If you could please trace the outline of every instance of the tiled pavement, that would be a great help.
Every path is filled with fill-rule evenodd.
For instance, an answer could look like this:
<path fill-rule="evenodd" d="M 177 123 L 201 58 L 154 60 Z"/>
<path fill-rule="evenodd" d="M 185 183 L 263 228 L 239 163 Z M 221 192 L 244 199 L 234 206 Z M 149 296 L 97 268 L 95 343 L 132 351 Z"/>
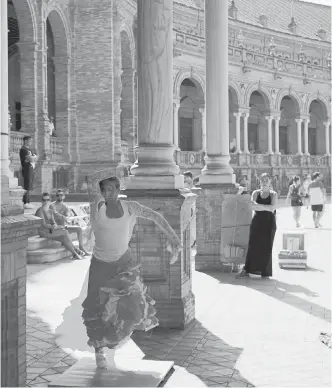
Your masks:
<path fill-rule="evenodd" d="M 166 387 L 222 386 L 237 387 L 251 386 L 306 387 L 331 387 L 331 351 L 317 340 L 320 331 L 330 331 L 331 313 L 330 289 L 331 225 L 330 212 L 323 217 L 324 229 L 318 230 L 311 228 L 310 211 L 304 211 L 303 222 L 311 229 L 306 229 L 309 255 L 307 271 L 285 271 L 279 269 L 275 259 L 273 279 L 268 280 L 257 278 L 246 280 L 235 280 L 233 274 L 193 272 L 193 287 L 196 298 L 196 319 L 184 331 L 155 329 L 151 335 L 137 332 L 130 343 L 120 350 L 121 355 L 128 357 L 142 357 L 144 352 L 146 358 L 176 361 L 175 371 L 165 383 Z M 40 266 L 29 266 L 27 334 L 28 370 L 28 386 L 46 386 L 54 377 L 69 368 L 80 354 L 69 349 L 64 350 L 57 345 L 55 333 L 62 320 L 62 313 L 79 294 L 89 263 L 85 262 L 66 262 Z M 289 209 L 280 209 L 278 216 L 279 230 L 289 226 L 292 221 Z M 281 235 L 279 231 L 275 245 L 275 255 L 280 248 Z"/>

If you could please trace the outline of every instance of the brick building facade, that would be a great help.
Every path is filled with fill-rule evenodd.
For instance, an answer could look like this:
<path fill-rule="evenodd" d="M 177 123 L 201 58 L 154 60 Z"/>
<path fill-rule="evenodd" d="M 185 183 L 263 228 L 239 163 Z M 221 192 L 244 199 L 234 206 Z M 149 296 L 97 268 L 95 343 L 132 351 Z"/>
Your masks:
<path fill-rule="evenodd" d="M 8 0 L 9 49 L 9 111 L 11 119 L 10 155 L 15 175 L 20 177 L 18 153 L 24 134 L 32 134 L 39 157 L 37 168 L 36 192 L 63 187 L 72 192 L 84 191 L 84 176 L 91 171 L 111 165 L 129 167 L 135 159 L 134 149 L 137 139 L 137 113 L 136 2 L 132 0 L 101 0 L 95 3 L 88 0 Z M 229 1 L 229 121 L 231 162 L 238 179 L 246 174 L 254 187 L 261 171 L 269 171 L 273 177 L 276 190 L 285 191 L 290 175 L 297 174 L 303 176 L 315 170 L 321 171 L 330 187 L 331 151 L 331 128 L 330 124 L 331 86 L 331 8 L 298 1 L 281 0 L 277 3 L 280 12 L 277 16 L 264 0 L 256 1 L 254 6 L 243 0 Z M 188 169 L 199 175 L 204 163 L 206 146 L 205 107 L 205 51 L 204 2 L 200 0 L 174 1 L 173 49 L 174 143 L 178 146 L 174 156 L 182 171 Z M 52 136 L 51 117 L 55 127 L 55 136 Z"/>

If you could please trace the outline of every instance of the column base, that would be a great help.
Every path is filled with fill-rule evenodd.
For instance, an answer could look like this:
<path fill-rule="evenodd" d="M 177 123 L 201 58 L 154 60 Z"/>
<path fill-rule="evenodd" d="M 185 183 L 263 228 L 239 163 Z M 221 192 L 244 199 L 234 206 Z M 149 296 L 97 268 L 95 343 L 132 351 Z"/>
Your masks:
<path fill-rule="evenodd" d="M 297 152 L 296 155 L 298 156 L 302 156 L 304 154 L 301 152 Z"/>
<path fill-rule="evenodd" d="M 197 253 L 195 261 L 195 266 L 196 270 L 222 270 L 227 265 L 241 265 L 245 263 L 245 257 L 247 249 L 249 237 L 249 232 L 252 216 L 252 208 L 250 200 L 250 195 L 238 195 L 229 189 L 229 186 L 211 186 L 204 187 L 200 190 L 197 202 L 198 213 L 197 214 Z"/>
<path fill-rule="evenodd" d="M 223 175 L 217 175 L 209 174 L 203 175 L 203 173 L 199 180 L 201 186 L 202 185 L 235 185 L 236 181 L 236 176 L 235 174 Z"/>
<path fill-rule="evenodd" d="M 130 244 L 134 260 L 141 265 L 141 273 L 144 282 L 147 287 L 147 292 L 156 302 L 157 317 L 160 321 L 160 326 L 167 328 L 183 328 L 195 317 L 194 303 L 195 299 L 192 290 L 191 243 L 191 222 L 195 207 L 196 195 L 189 193 L 181 193 L 177 190 L 162 190 L 132 189 L 124 192 L 128 200 L 136 201 L 154 210 L 163 215 L 180 239 L 182 244 L 182 250 L 177 261 L 173 264 L 169 264 L 170 256 L 166 248 L 168 238 L 154 222 L 146 219 L 138 218 L 136 226 Z"/>
<path fill-rule="evenodd" d="M 153 175 L 162 176 L 169 176 L 178 175 L 180 170 L 176 164 L 174 160 L 174 145 L 158 145 L 142 144 L 134 148 L 138 159 L 135 163 L 131 168 L 131 174 L 137 176 L 155 176 Z"/>
<path fill-rule="evenodd" d="M 157 311 L 157 316 L 159 320 L 159 327 L 163 328 L 172 329 L 184 329 L 195 317 L 195 296 L 191 291 L 186 297 L 179 299 L 162 299 L 156 300 L 155 307 Z"/>
<path fill-rule="evenodd" d="M 125 188 L 129 190 L 144 189 L 160 190 L 169 189 L 173 190 L 176 189 L 184 189 L 184 175 L 164 176 L 140 176 L 130 175 L 128 180 L 125 183 Z"/>

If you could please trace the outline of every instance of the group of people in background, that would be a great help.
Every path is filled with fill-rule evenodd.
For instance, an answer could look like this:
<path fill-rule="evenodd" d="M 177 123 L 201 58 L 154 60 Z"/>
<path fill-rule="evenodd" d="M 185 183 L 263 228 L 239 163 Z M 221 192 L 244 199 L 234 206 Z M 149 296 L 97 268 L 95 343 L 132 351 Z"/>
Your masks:
<path fill-rule="evenodd" d="M 312 176 L 309 173 L 302 184 L 299 176 L 294 176 L 289 186 L 289 189 L 286 200 L 287 204 L 290 204 L 293 210 L 293 216 L 297 227 L 301 227 L 300 222 L 302 207 L 306 206 L 307 210 L 310 205 L 313 215 L 313 219 L 315 228 L 323 227 L 320 222 L 324 212 L 324 208 L 326 201 L 326 191 L 319 172 L 315 172 Z"/>

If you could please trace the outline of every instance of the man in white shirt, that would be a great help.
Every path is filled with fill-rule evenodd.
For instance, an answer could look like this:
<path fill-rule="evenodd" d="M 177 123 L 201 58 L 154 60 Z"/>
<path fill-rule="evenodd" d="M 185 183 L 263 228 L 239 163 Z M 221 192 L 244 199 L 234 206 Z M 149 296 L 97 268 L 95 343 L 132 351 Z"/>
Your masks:
<path fill-rule="evenodd" d="M 326 191 L 324 186 L 321 180 L 321 176 L 319 172 L 315 172 L 313 175 L 313 181 L 309 184 L 308 189 L 309 196 L 310 200 L 311 208 L 313 212 L 313 217 L 314 223 L 316 228 L 321 227 L 320 221 L 322 217 L 323 213 L 324 205 L 326 201 Z"/>

